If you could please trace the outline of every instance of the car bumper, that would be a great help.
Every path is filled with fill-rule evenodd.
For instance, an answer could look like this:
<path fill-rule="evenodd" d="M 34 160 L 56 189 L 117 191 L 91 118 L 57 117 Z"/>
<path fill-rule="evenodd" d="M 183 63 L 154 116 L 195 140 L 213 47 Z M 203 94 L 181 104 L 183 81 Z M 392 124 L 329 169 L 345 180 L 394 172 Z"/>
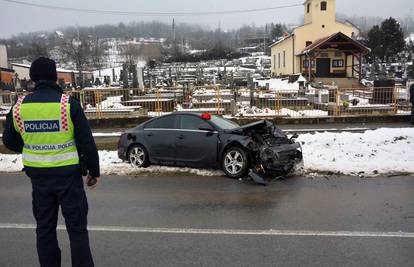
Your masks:
<path fill-rule="evenodd" d="M 118 156 L 121 160 L 126 161 L 128 160 L 127 153 L 127 149 L 123 147 L 119 147 L 118 150 Z"/>
<path fill-rule="evenodd" d="M 265 162 L 264 167 L 265 171 L 269 173 L 274 173 L 278 175 L 287 175 L 303 168 L 304 165 L 302 149 L 299 143 L 292 144 L 272 147 L 267 148 L 261 155 L 262 162 Z"/>

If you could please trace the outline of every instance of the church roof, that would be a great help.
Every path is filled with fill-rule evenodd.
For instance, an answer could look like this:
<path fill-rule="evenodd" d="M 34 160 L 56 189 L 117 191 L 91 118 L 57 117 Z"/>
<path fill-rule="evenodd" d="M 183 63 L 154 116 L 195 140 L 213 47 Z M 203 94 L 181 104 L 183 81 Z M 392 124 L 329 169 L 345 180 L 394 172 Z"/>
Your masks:
<path fill-rule="evenodd" d="M 273 43 L 269 46 L 270 48 L 280 43 L 281 43 L 287 39 L 291 38 L 293 35 L 293 33 L 291 33 L 281 38 Z"/>
<path fill-rule="evenodd" d="M 326 37 L 317 40 L 300 52 L 298 55 L 301 55 L 309 53 L 317 49 L 336 48 L 340 50 L 356 50 L 362 53 L 369 53 L 370 49 L 358 41 L 351 38 L 341 32 L 338 32 Z"/>

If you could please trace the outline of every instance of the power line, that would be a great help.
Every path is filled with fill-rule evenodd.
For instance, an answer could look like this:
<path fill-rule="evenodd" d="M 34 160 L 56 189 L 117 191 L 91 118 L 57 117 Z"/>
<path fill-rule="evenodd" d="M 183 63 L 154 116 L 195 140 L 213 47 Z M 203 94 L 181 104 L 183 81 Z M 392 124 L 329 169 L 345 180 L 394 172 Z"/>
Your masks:
<path fill-rule="evenodd" d="M 49 9 L 65 11 L 78 12 L 93 14 L 119 15 L 144 16 L 201 16 L 220 15 L 239 14 L 261 12 L 296 7 L 304 5 L 300 4 L 285 5 L 263 8 L 248 9 L 240 10 L 215 11 L 201 12 L 151 12 L 129 11 L 121 11 L 113 10 L 115 11 L 108 10 L 86 9 L 67 7 L 48 5 L 39 4 L 13 0 L 2 0 L 3 2 L 7 2 L 20 5 Z"/>

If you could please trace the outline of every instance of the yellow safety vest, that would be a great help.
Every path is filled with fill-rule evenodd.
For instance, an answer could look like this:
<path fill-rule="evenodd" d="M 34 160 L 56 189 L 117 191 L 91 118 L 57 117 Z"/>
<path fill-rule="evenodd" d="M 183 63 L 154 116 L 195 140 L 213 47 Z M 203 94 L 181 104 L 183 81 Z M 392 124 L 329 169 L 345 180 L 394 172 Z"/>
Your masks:
<path fill-rule="evenodd" d="M 69 96 L 62 94 L 60 103 L 23 103 L 25 96 L 21 96 L 13 108 L 13 120 L 15 129 L 21 134 L 24 144 L 22 156 L 24 166 L 38 168 L 48 168 L 68 166 L 79 164 L 79 158 L 74 137 L 74 128 L 70 113 L 70 109 Z"/>

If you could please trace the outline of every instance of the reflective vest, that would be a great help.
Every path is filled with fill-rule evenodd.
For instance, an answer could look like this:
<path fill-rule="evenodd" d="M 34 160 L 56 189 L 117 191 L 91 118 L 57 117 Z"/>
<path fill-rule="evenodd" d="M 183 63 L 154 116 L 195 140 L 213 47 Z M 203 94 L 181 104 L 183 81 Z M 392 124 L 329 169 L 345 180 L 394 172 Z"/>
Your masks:
<path fill-rule="evenodd" d="M 13 108 L 13 119 L 15 129 L 21 134 L 24 144 L 22 156 L 24 166 L 38 168 L 48 168 L 68 166 L 79 164 L 79 158 L 74 137 L 74 128 L 70 114 L 70 109 L 69 96 L 62 94 L 60 103 L 22 103 L 25 97 L 21 96 Z"/>

